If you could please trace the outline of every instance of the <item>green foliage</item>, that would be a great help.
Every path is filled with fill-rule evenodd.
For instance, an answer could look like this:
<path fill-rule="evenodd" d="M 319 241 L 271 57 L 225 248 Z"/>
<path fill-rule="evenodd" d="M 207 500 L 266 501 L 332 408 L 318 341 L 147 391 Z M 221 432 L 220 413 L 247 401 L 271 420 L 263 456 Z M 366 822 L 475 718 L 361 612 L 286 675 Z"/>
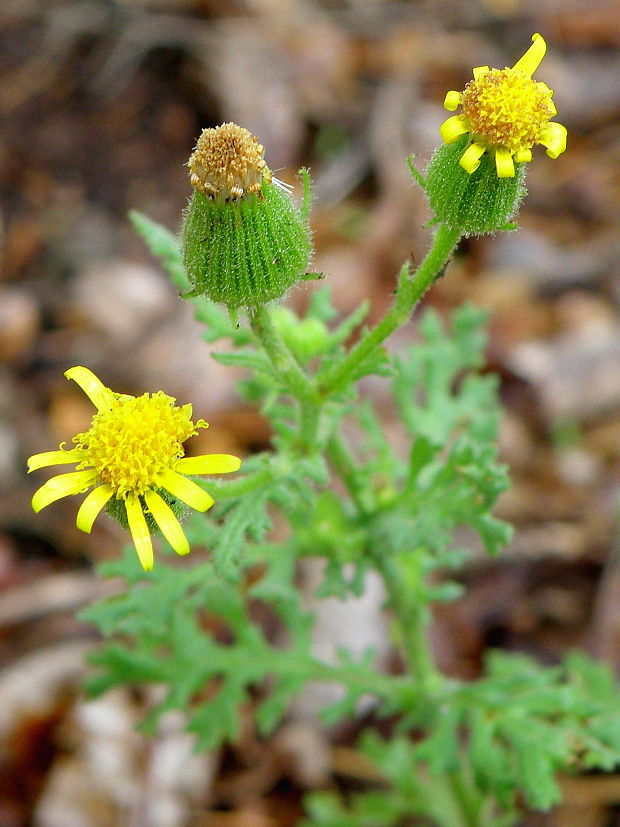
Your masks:
<path fill-rule="evenodd" d="M 152 255 L 158 258 L 163 267 L 169 275 L 174 285 L 180 290 L 188 290 L 189 284 L 186 271 L 182 261 L 177 241 L 173 234 L 166 228 L 150 219 L 138 211 L 132 209 L 129 213 L 129 217 L 135 230 L 145 242 Z"/>
<path fill-rule="evenodd" d="M 170 709 L 182 709 L 188 716 L 188 730 L 196 733 L 198 747 L 209 750 L 225 739 L 235 740 L 239 735 L 240 707 L 249 702 L 249 692 L 268 679 L 271 684 L 270 696 L 257 715 L 261 732 L 269 732 L 279 721 L 282 707 L 303 681 L 297 662 L 291 662 L 288 672 L 282 670 L 283 652 L 268 643 L 262 630 L 250 620 L 248 603 L 238 589 L 219 578 L 210 562 L 190 569 L 180 569 L 160 564 L 149 575 L 136 570 L 135 552 L 131 552 L 119 564 L 105 566 L 104 574 L 125 577 L 130 585 L 128 592 L 85 610 L 83 618 L 96 624 L 105 635 L 116 638 L 92 657 L 92 663 L 104 670 L 90 681 L 89 690 L 96 695 L 119 683 L 165 684 L 168 695 L 155 706 L 144 726 L 150 731 L 161 714 Z M 309 647 L 309 619 L 302 610 L 291 589 L 273 603 L 281 609 L 295 648 L 304 651 Z"/>
<path fill-rule="evenodd" d="M 554 777 L 557 770 L 598 769 L 612 770 L 620 761 L 620 728 L 617 721 L 618 690 L 611 670 L 581 654 L 570 655 L 561 667 L 543 669 L 529 658 L 494 652 L 487 659 L 486 675 L 478 683 L 463 689 L 459 699 L 467 716 L 472 739 L 470 750 L 472 764 L 482 787 L 502 791 L 502 796 L 514 800 L 514 789 L 522 789 L 529 805 L 537 809 L 546 809 L 560 801 L 560 793 Z"/>
<path fill-rule="evenodd" d="M 421 741 L 399 735 L 385 741 L 370 731 L 360 739 L 360 749 L 374 768 L 381 788 L 354 797 L 347 807 L 331 793 L 314 794 L 308 798 L 309 825 L 399 825 L 404 815 L 428 813 L 441 825 L 461 824 L 454 801 L 465 804 L 474 824 L 507 825 L 519 822 L 519 790 L 531 808 L 546 810 L 561 801 L 556 778 L 557 771 L 573 772 L 585 769 L 613 770 L 620 762 L 620 726 L 617 715 L 618 689 L 611 670 L 581 654 L 568 655 L 561 667 L 542 668 L 529 658 L 494 652 L 487 659 L 485 674 L 479 681 L 466 685 L 453 685 L 442 701 L 442 713 L 429 716 L 429 708 L 411 710 L 407 725 L 426 728 L 428 734 Z M 493 809 L 485 811 L 493 797 L 497 800 Z M 428 791 L 434 789 L 438 796 L 429 800 Z"/>
<path fill-rule="evenodd" d="M 184 529 L 194 549 L 206 549 L 209 560 L 184 567 L 160 564 L 145 574 L 131 551 L 120 561 L 102 566 L 103 575 L 125 578 L 127 589 L 82 613 L 103 633 L 107 643 L 91 658 L 96 669 L 89 687 L 95 694 L 126 683 L 161 685 L 166 692 L 143 725 L 151 729 L 165 710 L 182 709 L 199 748 L 209 749 L 240 736 L 241 711 L 252 707 L 259 732 L 269 734 L 285 716 L 291 699 L 312 680 L 339 684 L 343 695 L 321 713 L 327 727 L 356 714 L 361 698 L 374 697 L 375 714 L 390 719 L 391 738 L 365 731 L 358 743 L 375 779 L 366 790 L 344 800 L 331 790 L 307 798 L 307 827 L 401 827 L 418 824 L 446 827 L 506 827 L 519 823 L 522 804 L 545 811 L 559 801 L 558 772 L 613 768 L 620 763 L 619 692 L 611 672 L 580 654 L 570 655 L 561 666 L 543 668 L 527 657 L 492 652 L 479 679 L 466 683 L 444 677 L 435 668 L 424 636 L 434 603 L 458 599 L 462 589 L 454 576 L 471 554 L 461 538 L 465 535 L 494 556 L 510 540 L 511 528 L 491 514 L 498 497 L 508 486 L 507 470 L 496 462 L 498 413 L 497 378 L 484 372 L 485 313 L 466 304 L 446 323 L 433 311 L 419 319 L 417 341 L 391 354 L 382 345 L 391 331 L 404 324 L 424 291 L 441 272 L 459 235 L 439 227 L 432 250 L 414 275 L 407 264 L 400 271 L 393 307 L 375 328 L 362 328 L 369 310 L 367 302 L 339 322 L 326 287 L 315 291 L 303 317 L 286 308 L 253 308 L 246 326 L 201 295 L 192 302 L 218 362 L 245 370 L 239 392 L 270 421 L 273 450 L 247 459 L 239 475 L 207 484 L 217 503 L 206 517 L 192 512 Z M 330 664 L 312 656 L 313 616 L 305 607 L 295 580 L 300 559 L 313 556 L 325 562 L 316 598 L 350 599 L 363 593 L 369 571 L 382 578 L 395 620 L 393 636 L 405 667 L 405 675 L 381 674 L 372 650 L 357 658 L 342 650 Z M 143 216 L 132 214 L 134 225 L 181 290 L 187 286 L 175 237 Z M 389 435 L 382 416 L 360 392 L 358 379 L 371 374 L 385 377 L 393 400 Z M 492 198 L 494 229 L 515 209 L 507 202 L 522 193 L 518 176 Z M 453 208 L 458 211 L 482 198 L 484 167 L 480 176 L 467 176 Z M 218 263 L 242 247 L 236 228 L 216 256 Z M 435 157 L 422 184 L 430 193 L 439 174 Z M 192 274 L 196 287 L 221 301 L 200 275 Z M 461 156 L 456 143 L 437 152 Z M 259 261 L 248 246 L 244 266 Z M 189 215 L 184 232 L 194 232 L 195 216 Z M 309 206 L 308 174 L 302 220 Z"/>
<path fill-rule="evenodd" d="M 467 304 L 455 313 L 452 339 L 446 338 L 437 315 L 427 312 L 420 325 L 424 344 L 410 347 L 405 355 L 397 360 L 394 384 L 394 397 L 404 424 L 413 439 L 403 497 L 407 511 L 416 521 L 416 529 L 429 549 L 446 552 L 451 541 L 449 530 L 467 523 L 478 532 L 488 552 L 496 555 L 512 536 L 509 527 L 491 516 L 490 511 L 500 493 L 509 486 L 506 472 L 495 460 L 498 417 L 495 376 L 483 376 L 472 371 L 481 367 L 485 338 L 481 327 L 486 314 Z"/>

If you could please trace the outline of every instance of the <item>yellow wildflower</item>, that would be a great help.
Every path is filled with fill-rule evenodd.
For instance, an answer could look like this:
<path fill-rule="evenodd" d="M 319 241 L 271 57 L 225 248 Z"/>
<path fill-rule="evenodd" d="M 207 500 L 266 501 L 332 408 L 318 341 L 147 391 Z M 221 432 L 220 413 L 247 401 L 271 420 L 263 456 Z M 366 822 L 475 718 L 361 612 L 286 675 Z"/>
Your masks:
<path fill-rule="evenodd" d="M 149 524 L 158 527 L 177 554 L 186 554 L 191 549 L 171 506 L 177 499 L 199 511 L 206 511 L 214 504 L 213 498 L 185 475 L 220 474 L 238 471 L 241 461 L 228 453 L 184 457 L 183 442 L 208 425 L 202 420 L 192 423 L 192 405 L 174 406 L 175 399 L 161 392 L 134 396 L 116 393 L 108 388 L 87 368 L 78 366 L 66 371 L 65 376 L 78 384 L 97 408 L 89 429 L 72 438 L 76 448 L 37 453 L 28 459 L 29 472 L 52 465 L 75 464 L 75 471 L 52 477 L 32 497 L 32 506 L 35 512 L 64 497 L 92 489 L 79 507 L 76 522 L 78 528 L 89 534 L 98 514 L 111 500 L 124 507 L 127 522 L 141 563 L 146 571 L 153 568 L 153 552 Z"/>
<path fill-rule="evenodd" d="M 549 120 L 558 113 L 552 99 L 553 92 L 546 84 L 532 80 L 532 76 L 541 62 L 546 51 L 546 43 L 540 34 L 533 34 L 533 44 L 513 67 L 500 70 L 482 66 L 473 69 L 474 79 L 468 83 L 463 92 L 448 91 L 443 106 L 450 111 L 455 111 L 461 104 L 463 113 L 448 118 L 441 126 L 440 133 L 445 143 L 454 143 L 462 134 L 469 133 L 471 139 L 460 159 L 460 165 L 470 174 L 478 168 L 482 156 L 485 152 L 494 153 L 497 174 L 499 178 L 513 177 L 515 173 L 514 162 L 529 162 L 532 157 L 531 149 L 534 144 L 544 144 L 548 156 L 555 159 L 565 150 L 567 131 L 563 125 Z"/>

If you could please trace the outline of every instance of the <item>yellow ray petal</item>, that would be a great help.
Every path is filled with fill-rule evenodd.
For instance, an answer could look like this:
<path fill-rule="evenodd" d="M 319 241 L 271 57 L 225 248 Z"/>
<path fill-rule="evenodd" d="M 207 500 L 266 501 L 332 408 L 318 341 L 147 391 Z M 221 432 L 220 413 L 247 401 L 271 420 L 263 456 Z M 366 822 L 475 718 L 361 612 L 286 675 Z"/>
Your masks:
<path fill-rule="evenodd" d="M 469 122 L 465 116 L 461 115 L 457 115 L 451 117 L 444 121 L 440 127 L 440 134 L 443 140 L 447 145 L 457 140 L 459 136 L 469 131 Z"/>
<path fill-rule="evenodd" d="M 540 34 L 536 33 L 532 37 L 532 45 L 517 62 L 512 68 L 521 71 L 531 77 L 541 63 L 546 51 L 546 42 Z"/>
<path fill-rule="evenodd" d="M 557 158 L 566 149 L 567 135 L 567 130 L 561 123 L 553 122 L 545 125 L 538 136 L 537 141 L 547 147 L 546 154 L 553 159 Z"/>
<path fill-rule="evenodd" d="M 498 178 L 503 178 L 514 177 L 515 171 L 514 164 L 511 153 L 508 149 L 498 148 L 495 153 L 495 159 Z"/>
<path fill-rule="evenodd" d="M 147 505 L 151 513 L 162 533 L 176 553 L 182 555 L 187 554 L 190 550 L 190 546 L 178 521 L 172 510 L 169 506 L 155 491 L 147 490 L 144 496 Z"/>
<path fill-rule="evenodd" d="M 485 153 L 485 148 L 482 144 L 476 143 L 472 143 L 465 151 L 458 162 L 469 174 L 473 173 L 480 165 L 480 157 Z"/>
<path fill-rule="evenodd" d="M 35 470 L 48 466 L 74 463 L 78 463 L 84 460 L 84 452 L 77 449 L 71 450 L 63 450 L 59 450 L 44 452 L 33 455 L 27 459 L 29 473 Z"/>
<path fill-rule="evenodd" d="M 90 533 L 94 522 L 97 516 L 114 493 L 112 488 L 106 485 L 100 485 L 93 489 L 87 496 L 81 505 L 77 513 L 76 524 L 79 529 L 86 533 Z"/>
<path fill-rule="evenodd" d="M 93 403 L 98 410 L 102 410 L 110 408 L 115 399 L 114 393 L 102 383 L 94 373 L 87 368 L 81 366 L 77 366 L 65 371 L 65 377 L 76 382 Z"/>
<path fill-rule="evenodd" d="M 526 162 L 530 162 L 532 159 L 532 153 L 530 149 L 526 149 L 524 150 L 520 150 L 515 153 L 514 158 L 515 161 L 521 163 Z"/>
<path fill-rule="evenodd" d="M 175 496 L 191 507 L 201 512 L 209 509 L 214 503 L 213 498 L 192 481 L 174 471 L 166 470 L 159 475 L 158 480 L 159 484 Z"/>
<path fill-rule="evenodd" d="M 148 571 L 152 569 L 154 560 L 152 542 L 142 507 L 138 495 L 134 493 L 128 496 L 125 502 L 128 524 L 137 553 L 141 564 L 144 570 Z"/>
<path fill-rule="evenodd" d="M 37 513 L 45 507 L 54 502 L 64 497 L 82 492 L 94 482 L 95 478 L 95 472 L 91 470 L 85 470 L 54 476 L 35 492 L 31 502 L 33 510 Z"/>
<path fill-rule="evenodd" d="M 489 66 L 481 66 L 473 68 L 473 76 L 475 80 L 479 79 L 490 71 Z"/>
<path fill-rule="evenodd" d="M 198 456 L 181 458 L 175 463 L 174 470 L 180 473 L 188 475 L 215 474 L 222 474 L 238 471 L 241 465 L 241 460 L 233 455 L 223 454 L 211 454 Z"/>
<path fill-rule="evenodd" d="M 447 93 L 445 97 L 444 104 L 444 109 L 451 111 L 455 111 L 458 107 L 461 101 L 461 94 L 457 91 L 452 90 Z"/>

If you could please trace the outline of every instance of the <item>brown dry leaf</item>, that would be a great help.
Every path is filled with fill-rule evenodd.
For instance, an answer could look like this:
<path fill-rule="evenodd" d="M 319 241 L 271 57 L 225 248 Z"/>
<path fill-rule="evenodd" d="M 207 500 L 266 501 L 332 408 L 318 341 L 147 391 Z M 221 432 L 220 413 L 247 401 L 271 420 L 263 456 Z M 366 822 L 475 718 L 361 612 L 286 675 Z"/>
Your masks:
<path fill-rule="evenodd" d="M 0 607 L 0 628 L 39 619 L 51 613 L 69 611 L 74 612 L 85 605 L 115 593 L 119 589 L 107 581 L 103 581 L 91 574 L 81 574 L 76 572 L 50 575 L 30 583 L 7 590 L 2 596 Z"/>

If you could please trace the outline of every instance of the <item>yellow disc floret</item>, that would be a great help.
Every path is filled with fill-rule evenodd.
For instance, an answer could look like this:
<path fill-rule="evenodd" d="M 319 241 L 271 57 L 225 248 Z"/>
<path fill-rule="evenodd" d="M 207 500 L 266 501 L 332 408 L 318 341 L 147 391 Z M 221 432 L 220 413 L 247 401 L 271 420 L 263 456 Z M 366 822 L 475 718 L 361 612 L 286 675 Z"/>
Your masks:
<path fill-rule="evenodd" d="M 259 142 L 257 137 L 244 128 L 232 123 L 227 123 L 215 128 L 210 128 L 203 131 L 189 160 L 190 182 L 193 187 L 206 196 L 223 200 L 235 200 L 247 195 L 261 193 L 263 180 L 271 183 L 271 174 L 264 159 L 264 147 Z"/>
<path fill-rule="evenodd" d="M 149 489 L 158 487 L 158 480 L 162 472 L 173 467 L 175 462 L 185 454 L 182 443 L 197 432 L 197 428 L 207 425 L 199 421 L 195 426 L 191 419 L 192 405 L 174 406 L 175 400 L 162 392 L 135 397 L 117 398 L 109 409 L 99 411 L 93 418 L 91 426 L 87 431 L 76 435 L 72 440 L 84 454 L 84 459 L 77 469 L 92 467 L 99 482 L 109 485 L 117 498 L 125 499 L 130 491 L 142 495 Z"/>
<path fill-rule="evenodd" d="M 461 98 L 463 113 L 471 125 L 471 132 L 491 145 L 503 146 L 514 153 L 529 149 L 534 145 L 542 129 L 557 112 L 551 100 L 553 92 L 543 83 L 534 81 L 523 72 L 512 69 L 493 69 L 467 84 Z"/>
<path fill-rule="evenodd" d="M 440 133 L 445 143 L 452 143 L 468 132 L 470 139 L 458 163 L 471 175 L 478 167 L 485 152 L 494 155 L 497 174 L 500 178 L 513 177 L 515 173 L 514 163 L 530 162 L 532 156 L 531 149 L 536 144 L 544 144 L 550 157 L 557 158 L 566 148 L 566 129 L 561 124 L 549 121 L 557 112 L 552 100 L 553 92 L 546 84 L 532 80 L 532 75 L 544 57 L 546 45 L 540 34 L 532 36 L 533 44 L 512 68 L 491 69 L 487 66 L 476 67 L 473 71 L 474 79 L 469 82 L 462 93 L 453 90 L 447 93 L 444 103 L 446 110 L 455 111 L 461 104 L 463 113 L 448 118 L 441 126 Z"/>

